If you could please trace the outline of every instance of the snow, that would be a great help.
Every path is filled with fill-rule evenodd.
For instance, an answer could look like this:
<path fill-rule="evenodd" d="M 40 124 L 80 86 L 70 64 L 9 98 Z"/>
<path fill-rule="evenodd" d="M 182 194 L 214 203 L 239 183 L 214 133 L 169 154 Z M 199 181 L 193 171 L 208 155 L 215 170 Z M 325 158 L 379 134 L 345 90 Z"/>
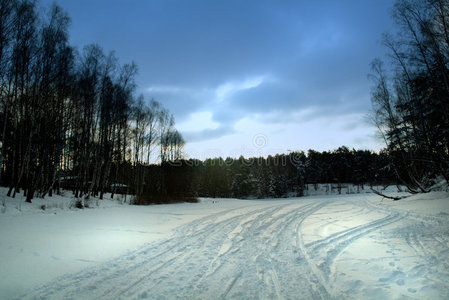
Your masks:
<path fill-rule="evenodd" d="M 364 192 L 336 195 L 325 195 L 318 192 L 313 196 L 299 198 L 254 200 L 218 199 L 203 199 L 198 203 L 146 206 L 130 206 L 119 201 L 101 200 L 92 202 L 94 209 L 73 209 L 73 200 L 66 196 L 34 200 L 32 204 L 24 203 L 22 198 L 13 199 L 1 196 L 0 231 L 0 298 L 5 299 L 71 299 L 108 299 L 185 298 L 189 299 L 238 298 L 280 299 L 284 298 L 415 299 L 448 299 L 449 292 L 449 194 L 445 192 L 433 192 L 395 201 Z M 7 192 L 0 189 L 0 196 Z M 46 210 L 40 208 L 45 204 Z"/>

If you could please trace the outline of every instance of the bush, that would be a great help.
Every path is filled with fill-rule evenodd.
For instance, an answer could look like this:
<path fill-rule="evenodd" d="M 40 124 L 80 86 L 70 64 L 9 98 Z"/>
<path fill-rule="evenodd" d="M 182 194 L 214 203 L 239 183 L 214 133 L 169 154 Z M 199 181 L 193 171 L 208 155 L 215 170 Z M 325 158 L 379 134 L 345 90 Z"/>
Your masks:
<path fill-rule="evenodd" d="M 161 192 L 149 193 L 148 192 L 141 195 L 136 196 L 132 204 L 139 205 L 162 204 L 180 203 L 183 202 L 195 203 L 199 202 L 198 198 L 191 195 L 185 194 L 177 194 L 169 195 L 166 193 L 159 193 Z"/>

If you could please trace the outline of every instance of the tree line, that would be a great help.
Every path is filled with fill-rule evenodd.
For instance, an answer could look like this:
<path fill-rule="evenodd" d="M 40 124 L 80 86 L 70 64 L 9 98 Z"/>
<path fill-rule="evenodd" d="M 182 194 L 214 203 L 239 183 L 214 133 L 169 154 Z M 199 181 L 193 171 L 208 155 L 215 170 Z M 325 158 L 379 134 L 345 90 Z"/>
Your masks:
<path fill-rule="evenodd" d="M 344 146 L 335 150 L 321 152 L 310 150 L 306 153 L 300 151 L 265 157 L 243 158 L 213 158 L 202 161 L 194 159 L 186 160 L 180 160 L 159 165 L 148 166 L 148 183 L 142 196 L 136 199 L 137 204 L 163 203 L 181 200 L 193 201 L 196 197 L 231 198 L 279 198 L 293 196 L 302 196 L 305 190 L 309 186 L 316 189 L 319 183 L 352 183 L 360 186 L 377 184 L 386 185 L 399 183 L 389 167 L 389 160 L 386 152 L 378 153 L 366 150 L 350 150 Z"/>
<path fill-rule="evenodd" d="M 442 180 L 449 184 L 449 0 L 399 0 L 395 3 L 392 16 L 397 26 L 397 34 L 384 34 L 383 42 L 389 53 L 388 64 L 391 68 L 386 68 L 384 62 L 379 59 L 373 60 L 371 77 L 374 83 L 372 92 L 373 120 L 386 144 L 386 150 L 391 168 L 399 180 L 408 187 L 410 192 L 427 192 L 437 182 Z"/>
<path fill-rule="evenodd" d="M 59 6 L 53 5 L 48 13 L 39 12 L 34 0 L 1 0 L 0 8 L 0 183 L 9 187 L 8 194 L 13 197 L 22 190 L 29 202 L 34 196 L 43 197 L 63 188 L 72 190 L 75 197 L 88 199 L 92 194 L 103 198 L 104 192 L 133 194 L 137 204 L 169 202 L 181 200 L 194 201 L 198 196 L 249 198 L 300 196 L 308 184 L 328 183 L 383 184 L 399 183 L 407 185 L 410 192 L 427 192 L 438 179 L 449 181 L 449 0 L 397 0 L 392 14 L 398 26 L 397 34 L 385 34 L 382 41 L 390 53 L 388 70 L 380 59 L 373 60 L 371 78 L 374 82 L 372 91 L 373 119 L 387 148 L 379 153 L 351 150 L 341 147 L 333 151 L 318 152 L 313 150 L 256 158 L 184 160 L 182 150 L 185 142 L 181 134 L 176 130 L 173 115 L 159 103 L 136 95 L 135 77 L 139 68 L 133 63 L 121 65 L 113 52 L 107 53 L 97 44 L 86 45 L 81 51 L 70 45 L 68 32 L 70 18 Z M 160 164 L 153 164 L 156 159 Z"/>
<path fill-rule="evenodd" d="M 75 197 L 98 195 L 102 198 L 104 192 L 124 185 L 132 188 L 132 193 L 141 193 L 147 170 L 144 166 L 149 164 L 156 158 L 162 161 L 181 159 L 184 140 L 175 127 L 173 115 L 159 103 L 153 100 L 148 102 L 141 96 L 135 97 L 137 66 L 133 63 L 121 65 L 113 52 L 106 54 L 98 44 L 87 45 L 80 52 L 70 44 L 68 30 L 71 18 L 58 6 L 54 4 L 46 15 L 38 10 L 35 0 L 1 0 L 0 5 L 0 136 L 1 143 L 0 162 L 0 182 L 9 187 L 8 195 L 13 196 L 22 189 L 28 202 L 35 196 L 43 197 L 64 184 L 72 187 Z"/>
<path fill-rule="evenodd" d="M 214 197 L 259 198 L 276 198 L 292 196 L 302 196 L 308 184 L 316 187 L 319 183 L 352 183 L 361 185 L 368 184 L 393 184 L 397 182 L 389 173 L 385 153 L 377 153 L 365 150 L 350 150 L 344 146 L 332 151 L 321 152 L 310 150 L 306 153 L 300 151 L 272 156 L 246 159 L 242 157 L 238 159 L 229 159 L 224 160 L 220 158 L 206 160 L 197 167 L 198 175 L 195 184 L 199 196 Z"/>

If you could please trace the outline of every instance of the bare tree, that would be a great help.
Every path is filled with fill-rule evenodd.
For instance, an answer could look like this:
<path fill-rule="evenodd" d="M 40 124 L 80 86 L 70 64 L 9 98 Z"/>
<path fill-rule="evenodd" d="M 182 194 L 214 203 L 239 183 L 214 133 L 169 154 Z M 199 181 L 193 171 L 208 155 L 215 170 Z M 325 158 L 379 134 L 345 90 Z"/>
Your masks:
<path fill-rule="evenodd" d="M 11 102 L 10 91 L 11 85 L 8 85 L 8 81 L 6 76 L 9 60 L 10 62 L 10 46 L 12 41 L 14 25 L 13 23 L 14 19 L 14 7 L 17 6 L 16 0 L 6 0 L 0 2 L 0 103 L 3 109 L 2 117 L 3 117 L 2 132 L 1 141 L 0 164 L 0 183 L 2 182 L 3 166 L 3 160 L 5 153 L 6 132 L 8 124 L 8 120 L 10 108 L 10 100 Z"/>
<path fill-rule="evenodd" d="M 393 64 L 392 76 L 387 78 L 380 62 L 376 60 L 372 65 L 375 85 L 372 95 L 374 114 L 373 118 L 387 145 L 388 150 L 395 164 L 401 164 L 407 171 L 406 176 L 402 175 L 403 181 L 407 182 L 411 191 L 417 191 L 426 192 L 436 177 L 443 176 L 449 183 L 449 120 L 449 105 L 447 99 L 449 95 L 449 33 L 449 2 L 442 0 L 399 0 L 395 3 L 393 16 L 401 32 L 396 36 L 384 34 L 384 45 L 389 49 Z"/>

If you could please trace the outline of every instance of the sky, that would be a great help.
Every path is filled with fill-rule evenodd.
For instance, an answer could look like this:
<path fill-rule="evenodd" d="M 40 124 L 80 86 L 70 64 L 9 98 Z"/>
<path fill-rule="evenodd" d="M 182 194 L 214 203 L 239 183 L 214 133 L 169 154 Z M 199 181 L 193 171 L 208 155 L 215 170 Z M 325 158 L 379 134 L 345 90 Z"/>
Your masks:
<path fill-rule="evenodd" d="M 210 157 L 264 156 L 293 151 L 313 149 L 320 151 L 333 150 L 343 145 L 357 149 L 379 150 L 384 146 L 376 136 L 376 129 L 369 121 L 371 83 L 367 77 L 370 71 L 369 64 L 375 57 L 383 57 L 386 51 L 380 42 L 382 33 L 392 29 L 391 11 L 394 0 L 320 0 L 314 1 L 290 0 L 61 0 L 57 2 L 72 18 L 70 30 L 71 43 L 80 50 L 87 44 L 98 43 L 106 53 L 113 50 L 122 64 L 134 61 L 139 67 L 136 95 L 143 94 L 147 101 L 154 99 L 172 112 L 176 121 L 176 126 L 186 140 L 186 156 L 203 159 Z M 47 7 L 54 1 L 44 0 L 40 5 Z"/>

